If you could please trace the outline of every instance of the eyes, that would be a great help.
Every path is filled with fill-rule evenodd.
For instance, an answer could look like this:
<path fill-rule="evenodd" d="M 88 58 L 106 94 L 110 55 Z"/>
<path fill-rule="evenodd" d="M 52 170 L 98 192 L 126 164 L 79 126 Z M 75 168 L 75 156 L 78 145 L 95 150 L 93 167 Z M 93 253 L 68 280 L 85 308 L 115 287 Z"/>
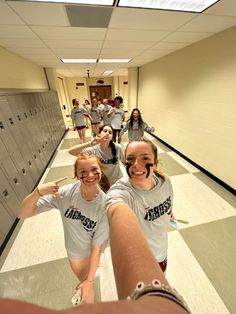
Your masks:
<path fill-rule="evenodd" d="M 140 163 L 146 164 L 148 162 L 153 162 L 152 158 L 148 156 L 144 155 L 142 156 L 136 157 L 132 155 L 126 157 L 126 161 L 130 163 L 134 163 L 137 158 L 137 161 Z"/>
<path fill-rule="evenodd" d="M 88 176 L 90 172 L 94 175 L 97 175 L 99 173 L 100 169 L 97 167 L 93 167 L 92 169 L 88 170 L 84 170 L 78 171 L 80 177 L 84 177 L 83 178 Z"/>
<path fill-rule="evenodd" d="M 105 129 L 101 130 L 105 133 L 113 134 L 112 133 L 112 131 L 107 129 Z"/>

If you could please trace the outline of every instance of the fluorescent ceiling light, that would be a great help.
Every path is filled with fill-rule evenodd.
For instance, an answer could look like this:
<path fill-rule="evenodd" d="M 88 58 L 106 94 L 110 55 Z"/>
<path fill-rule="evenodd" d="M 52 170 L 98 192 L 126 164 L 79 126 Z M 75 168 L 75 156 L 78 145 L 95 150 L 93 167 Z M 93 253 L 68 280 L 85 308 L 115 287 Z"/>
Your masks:
<path fill-rule="evenodd" d="M 60 60 L 64 63 L 96 63 L 97 61 L 97 59 L 62 59 Z"/>
<path fill-rule="evenodd" d="M 107 75 L 111 74 L 115 71 L 107 71 L 109 70 L 103 72 L 105 73 L 102 74 Z"/>
<path fill-rule="evenodd" d="M 121 7 L 143 8 L 168 10 L 179 11 L 195 12 L 199 13 L 202 12 L 215 3 L 219 1 L 220 0 L 119 0 L 118 6 Z"/>
<path fill-rule="evenodd" d="M 98 63 L 127 63 L 132 59 L 100 59 L 99 58 Z"/>
<path fill-rule="evenodd" d="M 19 1 L 32 2 L 46 2 L 63 3 L 71 3 L 76 4 L 93 5 L 100 5 L 113 6 L 114 0 L 80 0 L 21 0 Z"/>

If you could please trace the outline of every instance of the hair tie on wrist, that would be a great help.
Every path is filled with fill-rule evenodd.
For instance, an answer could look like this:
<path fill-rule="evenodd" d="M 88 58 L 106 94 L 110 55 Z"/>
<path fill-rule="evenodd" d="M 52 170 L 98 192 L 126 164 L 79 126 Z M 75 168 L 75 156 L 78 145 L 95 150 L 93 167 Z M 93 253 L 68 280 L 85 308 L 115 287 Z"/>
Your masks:
<path fill-rule="evenodd" d="M 166 284 L 162 283 L 158 279 L 154 279 L 151 284 L 145 284 L 141 281 L 137 283 L 135 289 L 131 294 L 131 295 L 127 297 L 127 300 L 137 300 L 142 297 L 145 296 L 158 296 L 166 298 L 178 304 L 183 308 L 189 313 L 191 313 L 186 303 L 180 294 L 173 288 Z"/>
<path fill-rule="evenodd" d="M 35 190 L 38 194 L 41 198 L 43 195 L 39 192 L 38 185 Z"/>

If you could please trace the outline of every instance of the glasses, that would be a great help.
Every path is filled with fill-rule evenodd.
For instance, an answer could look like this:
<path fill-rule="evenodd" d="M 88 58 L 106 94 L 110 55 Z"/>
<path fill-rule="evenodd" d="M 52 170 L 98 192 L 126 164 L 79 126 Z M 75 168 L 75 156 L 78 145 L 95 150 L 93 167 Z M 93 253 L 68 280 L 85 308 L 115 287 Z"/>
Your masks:
<path fill-rule="evenodd" d="M 114 133 L 110 130 L 105 129 L 101 130 L 105 133 L 108 133 L 110 134 Z"/>

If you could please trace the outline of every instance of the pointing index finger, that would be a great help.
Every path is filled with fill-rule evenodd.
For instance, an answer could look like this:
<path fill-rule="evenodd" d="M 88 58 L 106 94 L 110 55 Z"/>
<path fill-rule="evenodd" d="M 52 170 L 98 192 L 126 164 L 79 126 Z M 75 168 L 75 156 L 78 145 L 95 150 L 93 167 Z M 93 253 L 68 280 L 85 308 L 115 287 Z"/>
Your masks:
<path fill-rule="evenodd" d="M 67 175 L 66 177 L 64 177 L 54 181 L 56 184 L 57 184 L 67 179 L 68 179 Z"/>

